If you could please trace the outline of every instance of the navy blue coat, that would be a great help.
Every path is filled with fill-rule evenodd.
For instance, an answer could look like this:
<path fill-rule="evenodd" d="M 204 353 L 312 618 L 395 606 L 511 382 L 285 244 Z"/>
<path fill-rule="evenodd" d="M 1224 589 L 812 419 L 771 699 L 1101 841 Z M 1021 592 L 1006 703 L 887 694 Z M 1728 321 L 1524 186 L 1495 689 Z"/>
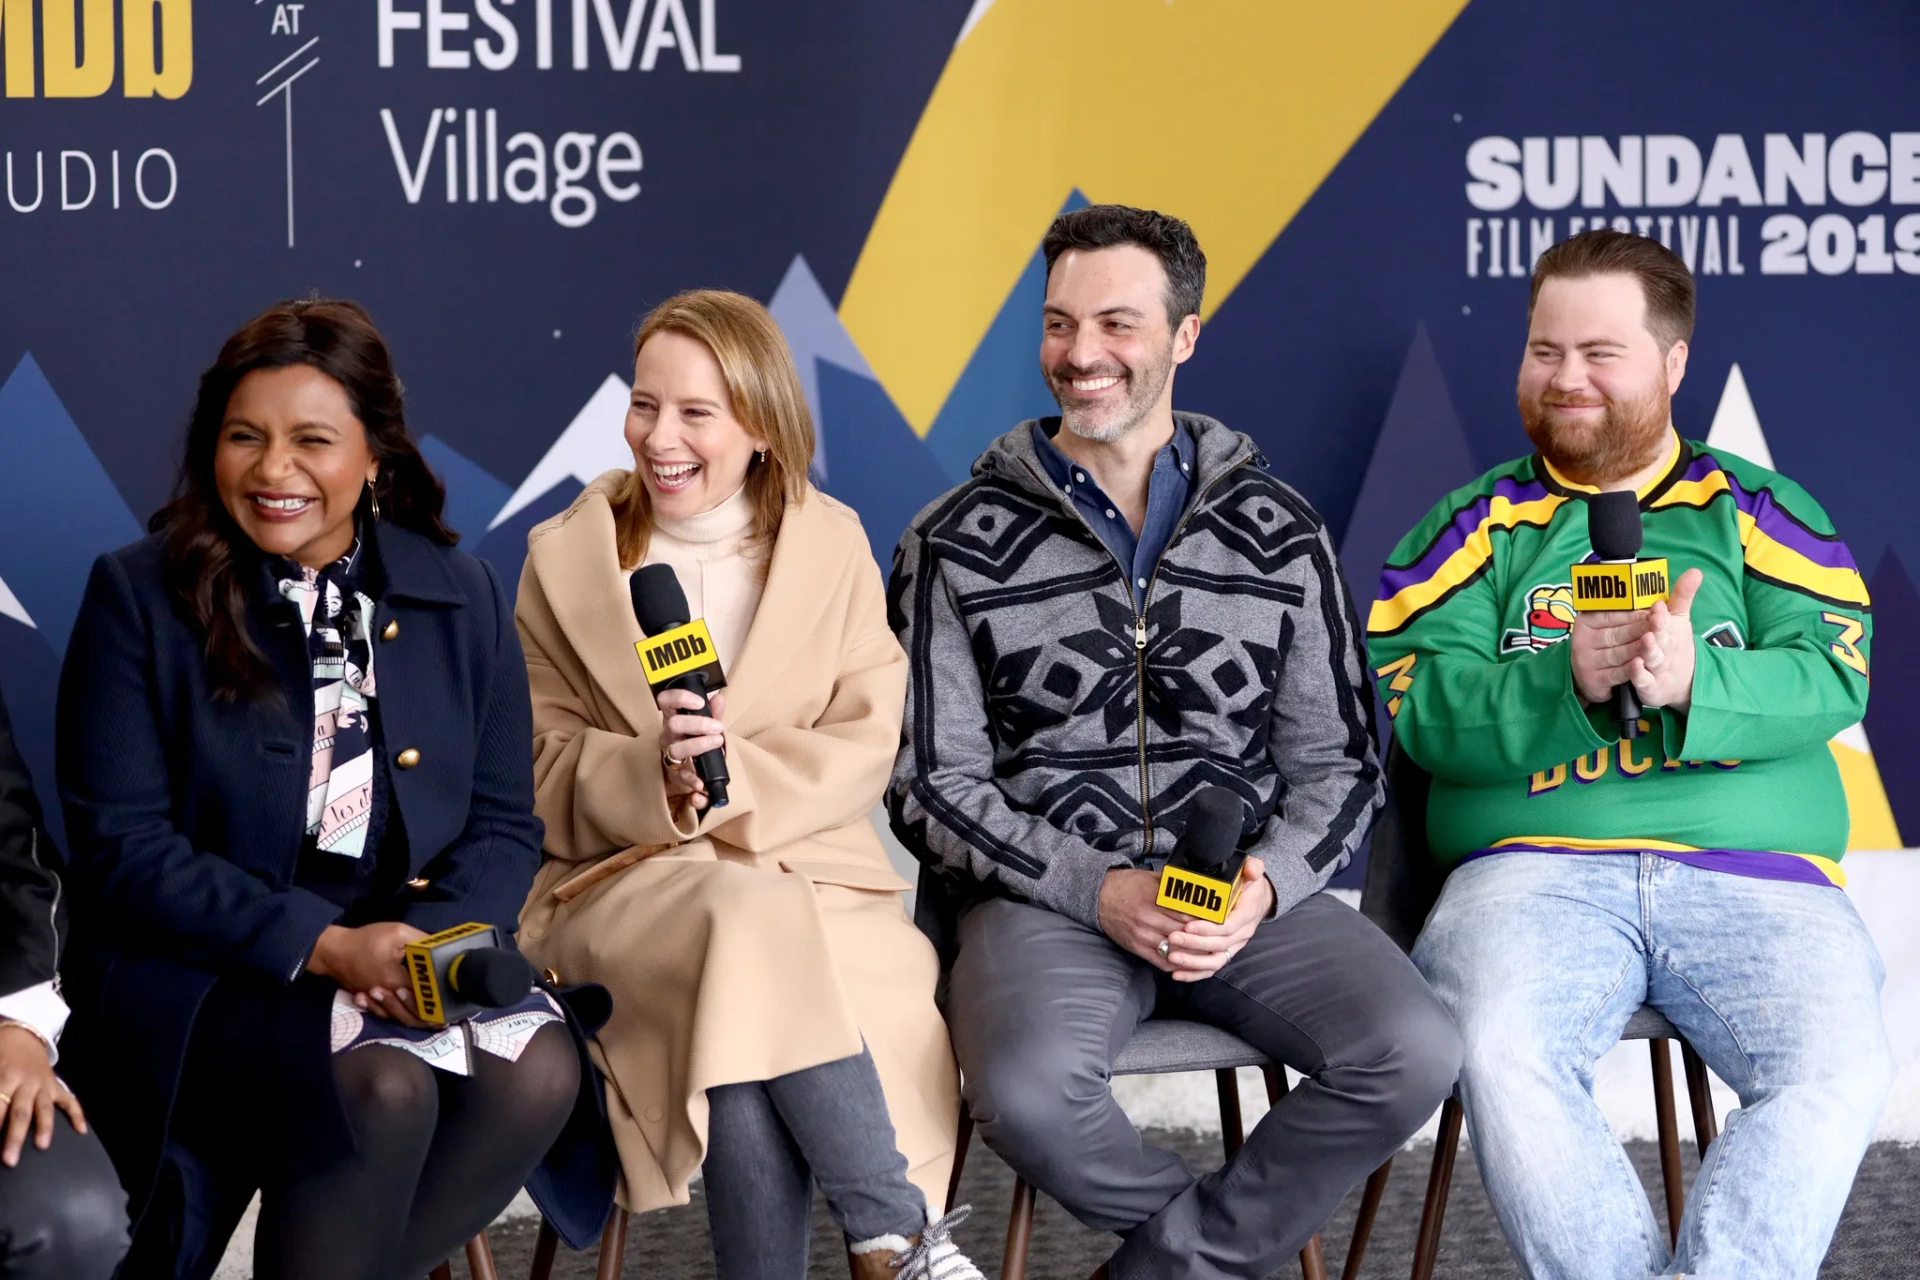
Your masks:
<path fill-rule="evenodd" d="M 287 984 L 340 908 L 293 882 L 304 836 L 312 717 L 309 662 L 298 614 L 286 601 L 261 601 L 251 630 L 291 699 L 226 702 L 212 696 L 202 644 L 162 585 L 160 538 L 152 537 L 100 558 L 93 569 L 62 670 L 56 735 L 58 781 L 68 823 L 75 926 L 65 976 L 74 1014 L 69 1047 L 79 1086 L 137 1207 L 147 1199 L 160 1165 L 169 1113 L 198 1007 L 221 974 L 241 970 Z M 509 601 L 491 567 L 388 522 L 374 528 L 367 591 L 377 604 L 374 626 L 382 746 L 410 847 L 410 897 L 399 918 L 429 932 L 474 919 L 512 932 L 538 864 L 544 827 L 532 814 L 531 725 L 527 680 Z M 406 749 L 419 752 L 416 766 L 396 767 Z"/>

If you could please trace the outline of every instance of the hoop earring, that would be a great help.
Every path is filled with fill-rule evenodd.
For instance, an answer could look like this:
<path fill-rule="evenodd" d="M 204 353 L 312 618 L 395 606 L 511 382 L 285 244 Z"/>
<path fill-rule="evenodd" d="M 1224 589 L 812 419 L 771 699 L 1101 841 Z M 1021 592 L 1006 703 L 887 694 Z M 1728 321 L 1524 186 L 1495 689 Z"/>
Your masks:
<path fill-rule="evenodd" d="M 380 518 L 380 506 L 377 493 L 371 481 L 368 484 L 371 520 L 378 522 Z"/>

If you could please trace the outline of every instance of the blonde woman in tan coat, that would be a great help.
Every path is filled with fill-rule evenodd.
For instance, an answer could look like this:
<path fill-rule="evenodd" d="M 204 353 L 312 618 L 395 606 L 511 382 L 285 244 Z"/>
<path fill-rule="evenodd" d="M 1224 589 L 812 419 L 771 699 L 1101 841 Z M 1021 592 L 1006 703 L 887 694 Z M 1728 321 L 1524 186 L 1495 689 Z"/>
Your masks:
<path fill-rule="evenodd" d="M 867 816 L 882 795 L 899 741 L 907 662 L 887 623 L 881 579 L 856 515 L 806 483 L 814 436 L 798 377 L 777 326 L 761 304 L 737 294 L 699 290 L 663 302 L 641 325 L 626 433 L 636 468 L 608 473 L 531 534 L 516 614 L 533 690 L 536 811 L 547 825 L 546 859 L 521 918 L 522 949 L 566 980 L 602 982 L 614 993 L 614 1016 L 596 1040 L 623 1170 L 623 1204 L 636 1211 L 687 1203 L 689 1178 L 702 1168 L 720 1280 L 800 1280 L 806 1273 L 810 1188 L 816 1181 L 847 1238 L 855 1276 L 975 1280 L 981 1275 L 947 1238 L 960 1213 L 940 1217 L 959 1091 L 946 1030 L 933 1002 L 936 956 L 902 909 L 906 883 L 892 868 Z M 668 564 L 713 637 L 728 682 L 703 717 L 691 692 L 651 693 L 634 646 L 643 636 L 629 605 L 628 576 L 639 565 Z M 690 759 L 723 749 L 731 779 L 727 805 L 713 806 Z"/>

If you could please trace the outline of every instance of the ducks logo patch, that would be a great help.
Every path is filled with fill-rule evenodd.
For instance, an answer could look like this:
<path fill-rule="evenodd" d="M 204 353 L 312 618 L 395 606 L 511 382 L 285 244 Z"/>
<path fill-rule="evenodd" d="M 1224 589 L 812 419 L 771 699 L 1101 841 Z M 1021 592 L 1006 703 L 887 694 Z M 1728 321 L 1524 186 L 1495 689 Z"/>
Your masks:
<path fill-rule="evenodd" d="M 1571 583 L 1548 583 L 1537 585 L 1528 594 L 1525 627 L 1506 629 L 1501 646 L 1501 653 L 1541 651 L 1569 636 L 1575 613 Z"/>

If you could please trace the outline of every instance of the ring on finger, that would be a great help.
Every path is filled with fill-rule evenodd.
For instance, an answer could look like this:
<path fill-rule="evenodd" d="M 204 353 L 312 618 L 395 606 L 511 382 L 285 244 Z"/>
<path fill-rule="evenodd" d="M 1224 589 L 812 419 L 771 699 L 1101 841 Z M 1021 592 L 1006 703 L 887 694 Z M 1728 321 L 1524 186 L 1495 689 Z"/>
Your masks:
<path fill-rule="evenodd" d="M 1157 952 L 1162 959 L 1168 959 L 1170 952 L 1170 938 L 1161 941 L 1156 948 Z"/>
<path fill-rule="evenodd" d="M 679 767 L 683 762 L 674 756 L 670 745 L 662 749 L 662 759 L 664 767 L 670 771 Z"/>

